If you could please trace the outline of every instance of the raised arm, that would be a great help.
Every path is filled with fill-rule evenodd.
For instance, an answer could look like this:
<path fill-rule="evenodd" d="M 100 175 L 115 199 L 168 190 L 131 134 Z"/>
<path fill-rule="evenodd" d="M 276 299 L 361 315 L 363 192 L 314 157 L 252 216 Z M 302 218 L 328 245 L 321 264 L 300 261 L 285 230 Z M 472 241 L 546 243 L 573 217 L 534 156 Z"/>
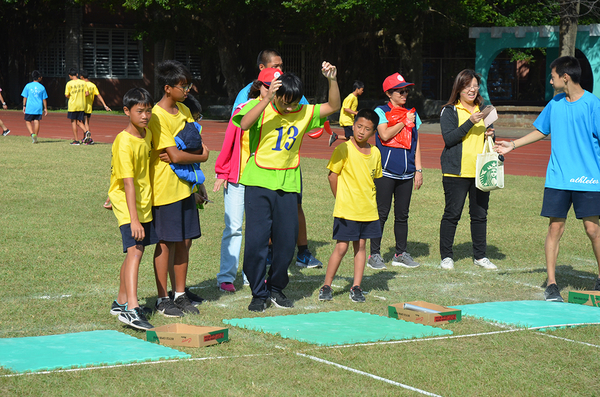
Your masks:
<path fill-rule="evenodd" d="M 337 82 L 337 71 L 336 67 L 328 62 L 324 61 L 322 64 L 322 74 L 327 78 L 328 82 L 329 89 L 328 94 L 328 102 L 321 105 L 320 110 L 320 117 L 324 118 L 340 110 L 341 106 L 341 101 L 338 83 Z"/>
<path fill-rule="evenodd" d="M 261 101 L 243 116 L 240 122 L 240 126 L 243 130 L 247 130 L 251 128 L 256 122 L 259 118 L 262 113 L 273 99 L 277 90 L 278 90 L 282 83 L 278 78 L 274 78 L 272 81 L 267 94 Z"/>

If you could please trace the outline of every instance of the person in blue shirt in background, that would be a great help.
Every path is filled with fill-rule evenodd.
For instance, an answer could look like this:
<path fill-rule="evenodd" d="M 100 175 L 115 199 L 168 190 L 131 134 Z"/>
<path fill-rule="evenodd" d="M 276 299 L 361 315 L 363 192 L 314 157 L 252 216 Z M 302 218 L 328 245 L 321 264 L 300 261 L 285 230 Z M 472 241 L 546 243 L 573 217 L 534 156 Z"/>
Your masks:
<path fill-rule="evenodd" d="M 40 122 L 42 119 L 42 115 L 47 116 L 47 100 L 48 96 L 45 87 L 41 84 L 42 74 L 37 70 L 32 71 L 32 82 L 28 83 L 24 88 L 21 95 L 23 98 L 23 109 L 26 126 L 32 139 L 32 143 L 37 144 L 40 127 Z"/>

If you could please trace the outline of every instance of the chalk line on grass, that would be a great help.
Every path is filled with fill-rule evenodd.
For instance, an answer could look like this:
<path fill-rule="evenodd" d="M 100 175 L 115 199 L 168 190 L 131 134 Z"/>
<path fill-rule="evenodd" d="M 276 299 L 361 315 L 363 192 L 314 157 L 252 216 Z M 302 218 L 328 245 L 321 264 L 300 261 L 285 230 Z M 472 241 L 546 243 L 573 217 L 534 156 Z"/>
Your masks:
<path fill-rule="evenodd" d="M 561 340 L 578 344 L 580 344 L 591 347 L 600 348 L 600 345 L 595 345 L 590 343 L 579 341 L 574 340 L 562 337 L 557 337 L 559 336 L 552 335 L 545 333 L 538 333 L 539 335 L 543 335 L 548 337 L 557 339 Z"/>
<path fill-rule="evenodd" d="M 296 353 L 296 355 L 310 359 L 314 361 L 329 365 L 335 366 L 335 367 L 361 375 L 363 375 L 371 378 L 377 380 L 412 391 L 425 395 L 429 396 L 442 397 L 436 394 L 401 383 L 385 378 L 366 372 L 333 362 L 326 360 L 313 356 L 301 353 Z"/>

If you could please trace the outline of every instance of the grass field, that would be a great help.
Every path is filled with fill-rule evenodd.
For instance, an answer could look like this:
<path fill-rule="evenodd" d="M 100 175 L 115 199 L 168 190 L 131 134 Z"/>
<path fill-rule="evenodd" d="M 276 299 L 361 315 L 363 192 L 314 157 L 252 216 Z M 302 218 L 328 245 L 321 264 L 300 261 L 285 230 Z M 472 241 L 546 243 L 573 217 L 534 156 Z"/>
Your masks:
<path fill-rule="evenodd" d="M 451 338 L 325 348 L 243 329 L 230 328 L 230 342 L 208 348 L 182 349 L 194 358 L 175 362 L 20 376 L 0 368 L 0 396 L 142 395 L 197 396 L 300 396 L 357 394 L 379 396 L 439 395 L 446 396 L 599 396 L 600 326 L 591 326 L 545 331 L 514 329 L 465 317 L 461 322 L 444 326 L 455 333 Z M 41 143 L 33 146 L 28 137 L 0 137 L 0 302 L 0 338 L 46 335 L 111 328 L 144 339 L 144 334 L 125 327 L 107 312 L 117 294 L 119 269 L 123 259 L 120 236 L 113 213 L 102 208 L 108 187 L 110 167 L 110 144 L 72 147 L 65 141 L 41 139 Z M 422 266 L 416 269 L 392 268 L 382 271 L 365 270 L 363 289 L 369 292 L 365 305 L 354 304 L 347 298 L 352 279 L 352 255 L 347 255 L 334 282 L 334 301 L 325 303 L 317 300 L 325 269 L 304 270 L 292 265 L 287 295 L 295 301 L 295 309 L 285 311 L 270 307 L 263 315 L 247 312 L 251 294 L 238 277 L 235 295 L 219 292 L 216 285 L 223 218 L 222 193 L 210 195 L 213 203 L 200 213 L 203 236 L 192 245 L 188 285 L 207 300 L 200 308 L 200 316 L 188 316 L 178 321 L 198 325 L 222 325 L 222 319 L 351 309 L 387 316 L 387 304 L 420 299 L 448 306 L 480 302 L 542 299 L 545 280 L 543 245 L 548 222 L 539 216 L 544 182 L 542 178 L 506 176 L 506 189 L 491 194 L 488 228 L 488 256 L 500 269 L 492 272 L 477 268 L 472 264 L 468 212 L 464 214 L 455 240 L 455 271 L 439 270 L 438 227 L 444 206 L 440 170 L 425 170 L 423 189 L 414 193 L 410 214 L 409 251 Z M 303 159 L 304 207 L 308 223 L 310 249 L 325 264 L 334 246 L 331 237 L 333 199 L 326 179 L 325 160 Z M 571 213 L 561 247 L 557 275 L 564 298 L 568 289 L 592 289 L 597 271 L 591 248 L 580 222 Z M 156 297 L 150 246 L 141 264 L 139 294 L 141 301 L 153 307 Z M 394 246 L 391 226 L 386 228 L 382 245 L 384 260 L 391 261 Z M 156 314 L 150 320 L 155 327 L 176 321 Z M 217 153 L 213 152 L 205 170 L 213 169 Z M 206 170 L 207 183 L 212 189 L 213 173 Z"/>

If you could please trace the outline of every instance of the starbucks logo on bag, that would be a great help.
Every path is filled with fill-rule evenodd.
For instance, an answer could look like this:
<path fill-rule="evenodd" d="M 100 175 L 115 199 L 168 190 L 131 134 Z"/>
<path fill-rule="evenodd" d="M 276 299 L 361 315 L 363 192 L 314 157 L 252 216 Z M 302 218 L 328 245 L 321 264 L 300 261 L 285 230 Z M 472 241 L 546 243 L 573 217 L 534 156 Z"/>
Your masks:
<path fill-rule="evenodd" d="M 495 160 L 487 162 L 482 166 L 478 176 L 480 182 L 482 186 L 497 186 L 497 166 L 498 162 Z"/>

